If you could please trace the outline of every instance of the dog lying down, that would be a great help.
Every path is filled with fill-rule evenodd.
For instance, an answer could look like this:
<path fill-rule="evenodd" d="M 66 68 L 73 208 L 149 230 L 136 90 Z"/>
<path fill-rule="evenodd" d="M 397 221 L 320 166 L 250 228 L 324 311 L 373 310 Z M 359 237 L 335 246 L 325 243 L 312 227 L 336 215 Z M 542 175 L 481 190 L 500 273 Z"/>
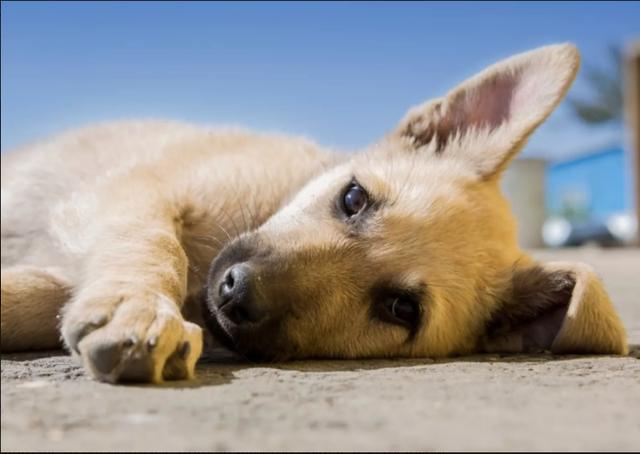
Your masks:
<path fill-rule="evenodd" d="M 248 359 L 276 361 L 303 358 L 441 357 L 479 352 L 530 352 L 627 354 L 625 331 L 602 285 L 590 267 L 580 263 L 537 263 L 517 247 L 515 222 L 498 184 L 502 172 L 530 135 L 564 97 L 578 70 L 579 54 L 571 44 L 544 47 L 509 58 L 472 77 L 442 97 L 412 108 L 393 131 L 363 152 L 354 155 L 336 154 L 300 138 L 235 131 L 215 131 L 173 123 L 149 121 L 107 124 L 68 133 L 2 157 L 2 315 L 1 351 L 54 348 L 62 341 L 96 379 L 112 382 L 192 378 L 203 347 L 203 333 Z"/>

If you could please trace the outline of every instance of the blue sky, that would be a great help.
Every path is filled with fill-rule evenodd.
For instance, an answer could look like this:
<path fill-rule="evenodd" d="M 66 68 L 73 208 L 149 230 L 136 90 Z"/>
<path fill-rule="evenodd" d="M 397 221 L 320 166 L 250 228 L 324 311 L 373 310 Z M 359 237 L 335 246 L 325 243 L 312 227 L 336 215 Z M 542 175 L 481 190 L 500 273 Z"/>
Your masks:
<path fill-rule="evenodd" d="M 578 45 L 586 61 L 596 65 L 607 61 L 607 46 L 640 38 L 640 3 L 542 3 L 402 3 L 174 3 L 170 2 L 34 3 L 2 1 L 1 9 L 1 127 L 3 151 L 73 126 L 112 119 L 144 117 L 170 118 L 206 124 L 241 124 L 252 128 L 304 134 L 323 144 L 348 149 L 363 147 L 389 130 L 410 106 L 441 94 L 456 83 L 499 58 L 545 44 L 570 40 Z M 614 129 L 583 128 L 562 105 L 531 141 L 526 154 L 559 157 L 617 140 L 619 133 Z M 584 91 L 584 80 L 580 77 L 573 93 Z"/>

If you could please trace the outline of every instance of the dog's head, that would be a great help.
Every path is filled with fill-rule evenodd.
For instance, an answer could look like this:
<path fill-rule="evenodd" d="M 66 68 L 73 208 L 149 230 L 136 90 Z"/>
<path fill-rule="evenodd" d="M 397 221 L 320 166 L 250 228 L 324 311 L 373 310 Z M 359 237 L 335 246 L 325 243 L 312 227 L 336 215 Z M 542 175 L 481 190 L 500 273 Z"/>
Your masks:
<path fill-rule="evenodd" d="M 625 348 L 623 328 L 593 273 L 581 266 L 543 266 L 533 263 L 517 248 L 515 223 L 499 187 L 499 175 L 537 126 L 547 117 L 565 95 L 579 67 L 579 55 L 572 45 L 555 45 L 521 54 L 497 64 L 465 82 L 444 97 L 411 109 L 396 130 L 378 144 L 311 181 L 291 202 L 255 231 L 242 235 L 226 247 L 212 264 L 208 290 L 211 329 L 229 346 L 252 358 L 439 356 L 483 350 L 523 351 L 550 348 L 559 351 L 623 352 Z"/>

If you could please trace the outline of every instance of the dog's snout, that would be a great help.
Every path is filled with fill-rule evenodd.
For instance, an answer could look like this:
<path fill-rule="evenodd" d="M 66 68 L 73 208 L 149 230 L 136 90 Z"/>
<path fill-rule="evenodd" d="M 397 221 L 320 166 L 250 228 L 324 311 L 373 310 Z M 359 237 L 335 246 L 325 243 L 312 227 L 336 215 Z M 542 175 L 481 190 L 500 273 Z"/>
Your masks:
<path fill-rule="evenodd" d="M 253 277 L 253 273 L 251 267 L 245 263 L 232 265 L 224 274 L 219 284 L 219 309 L 223 310 L 230 320 L 239 325 L 247 323 L 255 323 L 261 320 L 266 314 L 259 306 L 255 299 Z"/>

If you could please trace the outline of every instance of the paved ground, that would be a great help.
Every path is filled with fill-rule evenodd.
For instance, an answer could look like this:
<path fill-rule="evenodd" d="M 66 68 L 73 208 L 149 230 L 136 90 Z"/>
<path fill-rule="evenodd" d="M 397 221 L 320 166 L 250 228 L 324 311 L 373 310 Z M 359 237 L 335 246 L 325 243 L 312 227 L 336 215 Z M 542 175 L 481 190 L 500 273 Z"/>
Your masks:
<path fill-rule="evenodd" d="M 1 450 L 356 450 L 640 450 L 640 348 L 634 347 L 631 357 L 518 357 L 483 356 L 446 361 L 375 361 L 299 362 L 266 367 L 227 362 L 200 365 L 198 380 L 159 387 L 106 385 L 89 380 L 73 360 L 61 353 L 2 356 L 1 429 Z M 601 273 L 627 326 L 632 344 L 640 344 L 640 251 L 603 251 L 584 249 L 574 251 L 540 252 L 535 255 L 543 259 L 580 259 L 591 263 Z"/>

